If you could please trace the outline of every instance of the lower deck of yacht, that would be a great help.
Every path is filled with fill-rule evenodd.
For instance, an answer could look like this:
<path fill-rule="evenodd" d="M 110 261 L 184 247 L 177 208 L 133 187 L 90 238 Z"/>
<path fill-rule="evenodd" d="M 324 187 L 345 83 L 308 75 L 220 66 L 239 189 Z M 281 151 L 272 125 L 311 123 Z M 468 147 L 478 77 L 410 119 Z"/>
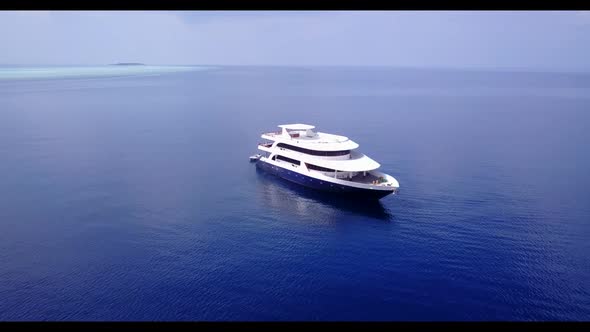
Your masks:
<path fill-rule="evenodd" d="M 316 173 L 316 172 L 328 177 L 336 177 L 340 180 L 350 182 L 367 185 L 384 185 L 388 183 L 384 178 L 374 174 L 370 171 L 362 172 L 353 172 L 353 176 L 349 178 L 349 172 L 340 171 L 336 172 L 329 172 L 318 170 L 308 170 L 309 172 Z M 290 160 L 286 160 L 274 159 L 273 162 L 284 165 L 288 169 L 297 169 L 301 167 L 297 161 L 292 159 Z"/>
<path fill-rule="evenodd" d="M 373 175 L 367 172 L 364 176 L 362 172 L 357 174 L 351 178 L 350 178 L 345 179 L 348 181 L 365 184 L 371 184 L 374 182 L 379 180 L 379 177 Z"/>
<path fill-rule="evenodd" d="M 374 175 L 369 172 L 364 173 L 362 172 L 357 172 L 354 176 L 350 177 L 346 176 L 342 177 L 339 177 L 339 180 L 347 181 L 362 184 L 370 184 L 377 185 L 381 183 L 382 178 L 378 176 Z M 319 172 L 327 176 L 332 177 L 334 176 L 334 173 Z M 348 172 L 338 172 L 338 175 L 346 174 Z"/>

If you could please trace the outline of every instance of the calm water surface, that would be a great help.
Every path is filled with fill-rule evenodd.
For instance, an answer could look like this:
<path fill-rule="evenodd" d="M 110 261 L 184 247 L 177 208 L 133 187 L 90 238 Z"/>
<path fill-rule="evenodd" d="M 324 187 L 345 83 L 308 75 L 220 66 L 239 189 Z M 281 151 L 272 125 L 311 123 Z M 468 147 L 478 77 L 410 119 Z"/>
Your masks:
<path fill-rule="evenodd" d="M 0 320 L 587 320 L 590 316 L 590 100 L 590 74 L 530 73 L 374 68 L 289 68 L 225 67 L 205 70 L 143 76 L 0 80 Z M 401 193 L 371 204 L 338 199 L 297 187 L 256 170 L 247 157 L 255 152 L 262 132 L 276 129 L 276 125 L 294 122 L 311 123 L 323 131 L 349 136 L 388 173 L 400 180 Z"/>

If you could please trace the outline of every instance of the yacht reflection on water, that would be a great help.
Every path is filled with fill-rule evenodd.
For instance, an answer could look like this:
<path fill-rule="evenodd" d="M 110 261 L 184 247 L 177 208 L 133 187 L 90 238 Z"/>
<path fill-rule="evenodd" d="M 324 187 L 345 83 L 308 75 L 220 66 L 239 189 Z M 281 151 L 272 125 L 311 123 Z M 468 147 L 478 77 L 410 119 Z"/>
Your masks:
<path fill-rule="evenodd" d="M 301 186 L 273 175 L 260 169 L 256 169 L 257 176 L 260 178 L 259 189 L 266 203 L 278 209 L 291 211 L 308 216 L 313 217 L 313 210 L 317 208 L 317 203 L 335 210 L 347 212 L 386 221 L 392 221 L 393 217 L 379 200 L 356 200 L 352 197 L 333 195 Z"/>

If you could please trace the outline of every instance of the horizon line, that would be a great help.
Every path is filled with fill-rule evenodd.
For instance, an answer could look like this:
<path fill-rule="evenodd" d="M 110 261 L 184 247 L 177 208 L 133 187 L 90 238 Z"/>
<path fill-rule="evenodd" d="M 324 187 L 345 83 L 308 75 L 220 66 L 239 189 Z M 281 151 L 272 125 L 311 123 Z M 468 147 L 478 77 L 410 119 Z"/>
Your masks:
<path fill-rule="evenodd" d="M 432 65 L 425 66 L 409 65 L 364 64 L 343 64 L 339 65 L 325 64 L 163 64 L 136 62 L 119 62 L 115 63 L 73 64 L 40 63 L 34 64 L 0 63 L 0 67 L 10 66 L 21 67 L 39 67 L 43 66 L 62 67 L 67 67 L 104 66 L 110 66 L 128 63 L 139 64 L 147 66 L 191 66 L 214 67 L 283 67 L 294 68 L 317 67 L 350 68 L 384 68 L 409 69 L 442 70 L 458 70 L 481 71 L 496 71 L 519 72 L 556 73 L 573 73 L 590 74 L 590 68 L 569 68 L 527 67 L 511 67 L 501 66 L 497 67 L 485 66 L 470 66 L 460 67 L 456 66 Z"/>

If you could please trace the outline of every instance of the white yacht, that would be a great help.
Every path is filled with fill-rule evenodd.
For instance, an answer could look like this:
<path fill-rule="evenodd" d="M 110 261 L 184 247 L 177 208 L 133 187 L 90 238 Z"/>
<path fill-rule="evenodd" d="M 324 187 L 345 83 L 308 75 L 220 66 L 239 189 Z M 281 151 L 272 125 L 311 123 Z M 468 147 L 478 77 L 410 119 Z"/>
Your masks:
<path fill-rule="evenodd" d="M 256 167 L 279 176 L 290 181 L 309 187 L 332 192 L 355 195 L 379 199 L 390 194 L 398 193 L 400 183 L 393 177 L 379 171 L 380 164 L 356 150 L 360 146 L 347 137 L 314 131 L 315 127 L 311 125 L 301 124 L 287 124 L 278 126 L 280 131 L 265 133 L 260 136 L 268 142 L 258 144 L 258 149 L 267 153 L 258 159 Z"/>

